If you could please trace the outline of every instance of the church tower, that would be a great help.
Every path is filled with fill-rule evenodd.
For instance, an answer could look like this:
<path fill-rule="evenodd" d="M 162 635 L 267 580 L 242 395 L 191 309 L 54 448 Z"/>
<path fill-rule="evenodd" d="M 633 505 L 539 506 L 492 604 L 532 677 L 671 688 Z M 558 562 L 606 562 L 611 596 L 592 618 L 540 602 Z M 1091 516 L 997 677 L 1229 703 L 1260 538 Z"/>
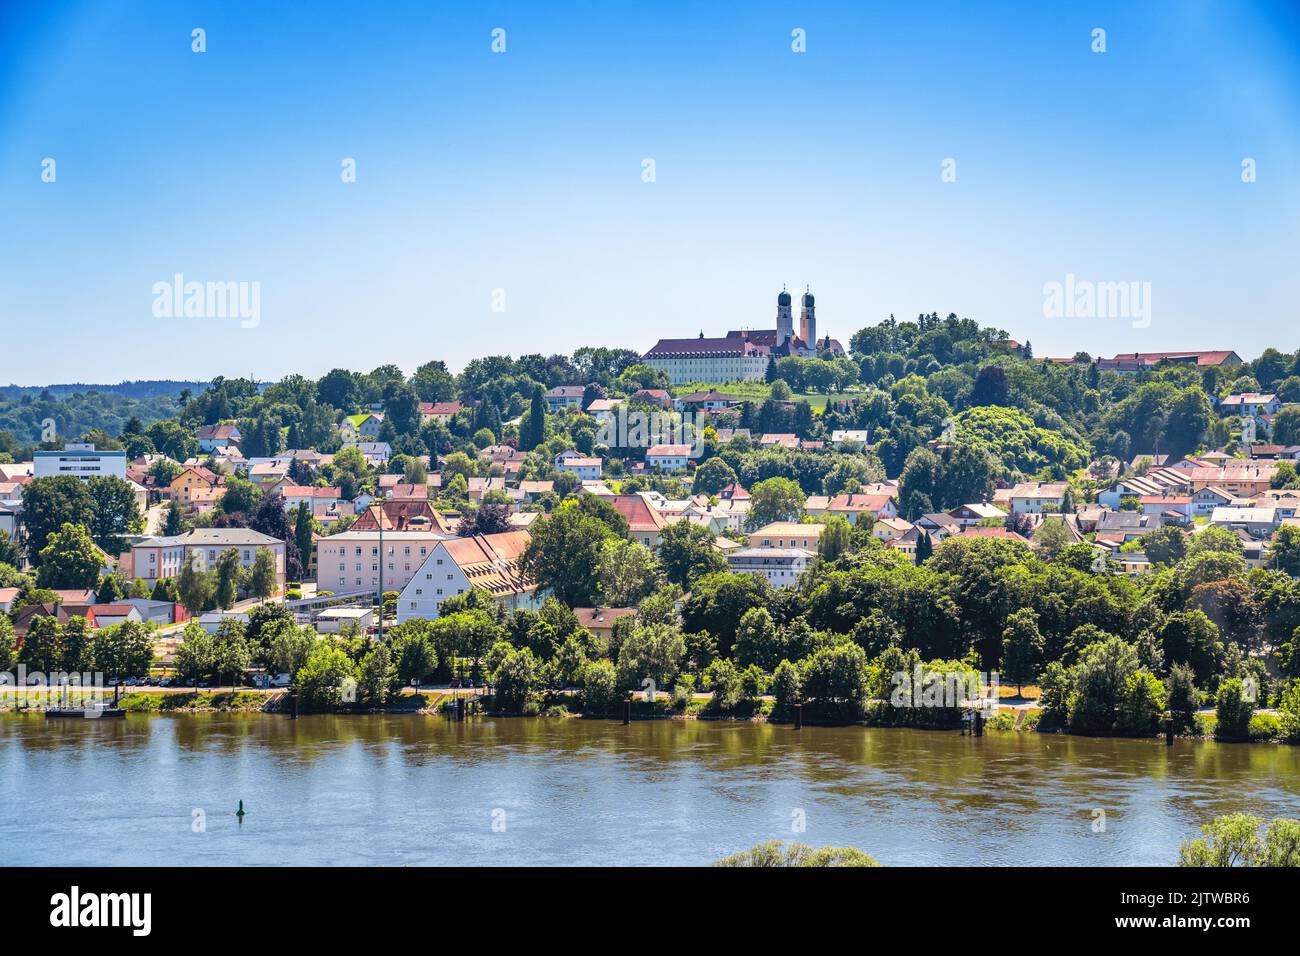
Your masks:
<path fill-rule="evenodd" d="M 817 347 L 815 310 L 815 298 L 807 289 L 802 297 L 802 307 L 800 325 L 800 337 L 807 347 L 815 351 Z"/>
<path fill-rule="evenodd" d="M 784 287 L 778 298 L 778 307 L 776 319 L 776 343 L 779 347 L 793 336 L 792 298 Z"/>

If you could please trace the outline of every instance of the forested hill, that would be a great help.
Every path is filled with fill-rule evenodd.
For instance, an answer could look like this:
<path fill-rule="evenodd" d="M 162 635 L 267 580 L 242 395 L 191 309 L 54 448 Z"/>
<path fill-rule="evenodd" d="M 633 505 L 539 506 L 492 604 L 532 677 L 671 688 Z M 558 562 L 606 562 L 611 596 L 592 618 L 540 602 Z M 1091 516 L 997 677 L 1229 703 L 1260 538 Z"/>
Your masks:
<path fill-rule="evenodd" d="M 164 396 L 176 397 L 183 389 L 188 389 L 194 394 L 198 394 L 208 386 L 207 382 L 166 380 L 140 380 L 109 384 L 69 383 L 40 386 L 24 386 L 14 385 L 0 386 L 0 398 L 19 399 L 25 395 L 39 397 L 43 392 L 57 398 L 78 393 L 98 393 L 115 395 L 135 399 L 146 399 Z"/>

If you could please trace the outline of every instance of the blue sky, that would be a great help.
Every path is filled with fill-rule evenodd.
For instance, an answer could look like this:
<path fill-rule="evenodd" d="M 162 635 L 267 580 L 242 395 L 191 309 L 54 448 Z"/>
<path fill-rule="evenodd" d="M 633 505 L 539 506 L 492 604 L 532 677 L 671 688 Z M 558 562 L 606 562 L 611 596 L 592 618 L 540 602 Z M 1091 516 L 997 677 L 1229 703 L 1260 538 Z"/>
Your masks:
<path fill-rule="evenodd" d="M 820 328 L 840 338 L 888 316 L 954 311 L 1033 342 L 1037 355 L 1198 348 L 1300 348 L 1300 14 L 1295 3 L 1187 2 L 1092 4 L 1068 10 L 1042 3 L 879 3 L 433 4 L 73 3 L 0 6 L 0 383 L 281 375 L 444 359 L 455 368 L 483 353 L 568 352 L 584 344 L 648 348 L 658 337 L 771 326 L 781 284 L 814 287 Z M 153 286 L 180 273 L 188 280 L 260 282 L 260 322 L 252 329 L 229 317 L 155 318 Z M 1151 320 L 1045 318 L 1043 285 L 1066 278 L 1151 283 Z M 207 52 L 191 52 L 192 28 L 206 29 Z M 491 30 L 506 29 L 506 53 L 491 52 Z M 1240 181 L 1244 157 L 1257 161 L 1257 182 Z M 806 30 L 807 53 L 791 52 L 793 29 Z M 357 161 L 357 182 L 339 179 L 346 157 Z M 1106 29 L 1106 53 L 1090 50 L 1095 27 Z M 41 181 L 44 158 L 56 160 L 56 182 Z M 956 160 L 956 182 L 940 181 L 946 158 Z M 655 182 L 642 182 L 642 159 L 655 160 Z"/>

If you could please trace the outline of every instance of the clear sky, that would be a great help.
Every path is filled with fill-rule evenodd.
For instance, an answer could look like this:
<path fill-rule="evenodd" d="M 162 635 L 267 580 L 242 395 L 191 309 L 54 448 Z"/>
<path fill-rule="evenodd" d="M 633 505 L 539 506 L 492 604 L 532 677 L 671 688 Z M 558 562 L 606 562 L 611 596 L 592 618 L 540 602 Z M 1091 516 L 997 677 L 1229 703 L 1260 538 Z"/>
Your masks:
<path fill-rule="evenodd" d="M 1032 341 L 1036 355 L 1231 347 L 1250 358 L 1266 346 L 1300 348 L 1300 4 L 1292 2 L 952 3 L 158 3 L 0 3 L 0 384 L 306 373 L 443 359 L 456 369 L 478 354 L 569 351 L 586 344 L 646 349 L 658 338 L 772 325 L 781 284 L 817 293 L 819 328 L 840 338 L 888 316 L 956 312 Z M 1073 275 L 1082 280 L 1150 282 L 1150 326 L 1119 318 L 1045 318 L 1043 285 Z M 251 329 L 228 317 L 156 318 L 153 287 L 179 273 L 189 281 L 260 282 L 260 322 Z M 206 53 L 191 52 L 192 28 L 206 29 Z M 1242 159 L 1256 160 L 1257 182 L 1242 183 Z M 493 28 L 505 29 L 506 53 L 491 52 Z M 356 160 L 356 183 L 341 181 L 341 162 Z M 791 51 L 794 29 L 806 30 L 806 53 Z M 1106 53 L 1091 51 L 1096 27 L 1106 29 Z M 55 182 L 41 181 L 44 159 L 55 159 Z M 956 182 L 941 181 L 944 160 L 955 160 Z M 654 159 L 655 182 L 642 181 L 645 158 Z"/>

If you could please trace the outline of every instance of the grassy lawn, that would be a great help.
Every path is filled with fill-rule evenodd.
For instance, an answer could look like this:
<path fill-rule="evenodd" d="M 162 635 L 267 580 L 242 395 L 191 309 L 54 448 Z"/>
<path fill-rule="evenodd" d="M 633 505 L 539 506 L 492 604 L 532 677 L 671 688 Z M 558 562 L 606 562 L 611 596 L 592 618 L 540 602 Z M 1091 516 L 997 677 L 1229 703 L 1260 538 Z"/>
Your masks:
<path fill-rule="evenodd" d="M 119 706 L 128 712 L 157 713 L 209 710 L 249 712 L 260 711 L 269 699 L 263 694 L 245 691 L 213 693 L 200 691 L 182 693 L 163 694 L 153 693 L 130 693 L 121 698 Z"/>

